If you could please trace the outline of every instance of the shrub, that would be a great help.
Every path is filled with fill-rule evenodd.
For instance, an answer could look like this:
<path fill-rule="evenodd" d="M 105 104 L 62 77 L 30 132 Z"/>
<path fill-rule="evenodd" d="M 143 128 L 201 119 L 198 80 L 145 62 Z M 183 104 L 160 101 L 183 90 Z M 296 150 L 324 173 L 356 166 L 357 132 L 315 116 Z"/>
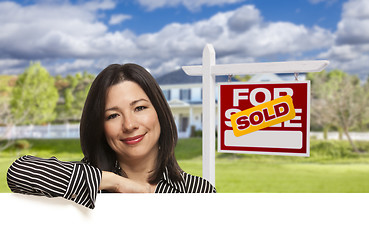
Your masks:
<path fill-rule="evenodd" d="M 29 149 L 31 146 L 30 142 L 26 140 L 18 140 L 14 143 L 14 147 L 17 149 Z"/>
<path fill-rule="evenodd" d="M 314 140 L 316 141 L 311 141 L 311 146 L 310 151 L 315 155 L 322 156 L 320 157 L 339 158 L 347 158 L 355 157 L 358 155 L 354 152 L 353 152 L 348 142 L 344 141 L 337 141 L 329 140 L 331 141 L 319 140 Z"/>

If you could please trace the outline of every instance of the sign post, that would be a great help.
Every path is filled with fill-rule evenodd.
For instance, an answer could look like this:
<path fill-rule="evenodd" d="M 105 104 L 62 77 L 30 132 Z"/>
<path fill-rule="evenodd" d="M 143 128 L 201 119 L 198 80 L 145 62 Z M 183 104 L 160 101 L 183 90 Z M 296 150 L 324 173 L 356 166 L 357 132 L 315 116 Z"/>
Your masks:
<path fill-rule="evenodd" d="M 317 61 L 302 61 L 280 62 L 258 63 L 232 64 L 222 64 L 216 65 L 215 54 L 215 50 L 211 44 L 207 44 L 203 50 L 202 61 L 202 66 L 183 66 L 182 68 L 187 75 L 194 76 L 202 76 L 203 86 L 203 150 L 203 177 L 215 186 L 215 122 L 216 118 L 215 113 L 215 79 L 217 75 L 239 75 L 263 73 L 295 73 L 318 72 L 322 71 L 330 62 L 325 60 Z"/>

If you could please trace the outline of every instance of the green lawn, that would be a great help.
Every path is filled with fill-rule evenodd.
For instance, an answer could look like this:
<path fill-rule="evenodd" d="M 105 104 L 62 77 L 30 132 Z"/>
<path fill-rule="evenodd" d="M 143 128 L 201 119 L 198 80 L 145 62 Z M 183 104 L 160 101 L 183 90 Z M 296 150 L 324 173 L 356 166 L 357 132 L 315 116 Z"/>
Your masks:
<path fill-rule="evenodd" d="M 357 154 L 352 152 L 348 143 L 344 141 L 325 141 L 311 140 L 311 157 L 293 157 L 258 155 L 216 153 L 216 187 L 218 192 L 270 192 L 274 193 L 323 192 L 347 193 L 352 192 L 369 192 L 369 142 L 357 142 L 363 153 Z M 0 153 L 0 192 L 9 192 L 6 183 L 6 170 L 18 156 L 28 154 L 46 158 L 53 156 L 66 161 L 76 161 L 82 158 L 78 140 L 29 140 L 31 147 L 25 150 L 20 150 L 13 147 Z M 202 172 L 201 151 L 201 138 L 181 139 L 175 152 L 180 165 L 184 170 L 192 174 L 201 176 Z"/>

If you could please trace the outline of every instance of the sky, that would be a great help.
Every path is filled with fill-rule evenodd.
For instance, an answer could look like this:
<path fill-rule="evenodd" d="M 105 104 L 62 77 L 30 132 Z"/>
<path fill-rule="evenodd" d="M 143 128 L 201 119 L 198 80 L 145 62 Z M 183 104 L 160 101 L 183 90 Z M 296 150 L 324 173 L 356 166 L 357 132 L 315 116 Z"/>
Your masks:
<path fill-rule="evenodd" d="M 369 73 L 369 0 L 363 0 L 139 0 L 19 0 L 15 1 L 0 1 L 0 74 L 21 74 L 32 61 L 39 61 L 53 75 L 65 75 L 85 71 L 96 74 L 110 64 L 132 62 L 144 66 L 156 77 L 160 76 L 186 65 L 201 65 L 202 50 L 207 43 L 213 44 L 216 54 L 216 62 L 220 64 L 259 62 L 294 61 L 299 60 L 330 60 L 327 70 L 340 69 L 351 74 L 357 74 L 363 80 L 367 78 Z"/>

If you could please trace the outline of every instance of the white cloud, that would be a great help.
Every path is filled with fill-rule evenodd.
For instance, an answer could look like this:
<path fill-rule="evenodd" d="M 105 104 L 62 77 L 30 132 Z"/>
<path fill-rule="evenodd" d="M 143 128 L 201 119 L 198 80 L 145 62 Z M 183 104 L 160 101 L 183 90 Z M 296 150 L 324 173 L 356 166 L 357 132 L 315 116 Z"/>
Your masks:
<path fill-rule="evenodd" d="M 369 1 L 365 0 L 350 0 L 343 4 L 342 17 L 337 26 L 337 30 L 335 34 L 336 40 L 332 47 L 319 55 L 319 56 L 327 59 L 331 61 L 330 68 L 338 68 L 351 73 L 358 74 L 363 80 L 367 77 L 369 72 L 368 68 L 369 50 Z"/>
<path fill-rule="evenodd" d="M 88 50 L 89 40 L 103 35 L 107 32 L 107 27 L 96 19 L 95 12 L 86 9 L 82 6 L 78 6 L 66 4 L 57 6 L 53 5 L 39 5 L 21 6 L 15 3 L 9 2 L 4 2 L 0 4 L 0 21 L 2 25 L 2 31 L 0 31 L 0 51 L 3 53 L 1 57 L 18 56 L 22 56 L 26 58 L 44 58 L 66 56 L 74 56 L 85 53 Z"/>
<path fill-rule="evenodd" d="M 27 61 L 9 58 L 10 59 L 4 58 L 6 59 L 0 59 L 0 74 L 7 74 L 11 75 L 17 73 L 23 72 L 24 70 L 24 66 L 29 64 L 29 62 Z"/>
<path fill-rule="evenodd" d="M 320 54 L 319 57 L 328 59 L 332 59 L 337 62 L 346 61 L 350 61 L 358 58 L 360 55 L 354 48 L 356 47 L 348 45 L 343 45 L 341 46 L 334 46 L 332 47 L 327 51 Z"/>
<path fill-rule="evenodd" d="M 309 0 L 310 3 L 315 4 L 323 3 L 332 4 L 338 0 Z"/>
<path fill-rule="evenodd" d="M 350 0 L 343 4 L 343 8 L 342 17 L 343 19 L 352 18 L 362 19 L 363 18 L 368 18 L 369 16 L 369 1 L 365 0 Z"/>
<path fill-rule="evenodd" d="M 262 18 L 258 9 L 254 8 L 256 7 L 252 5 L 246 5 L 236 10 L 228 20 L 228 25 L 230 29 L 236 32 L 241 32 L 245 31 L 254 26 L 258 24 L 262 21 Z"/>
<path fill-rule="evenodd" d="M 368 43 L 369 41 L 369 18 L 367 19 L 363 19 L 352 18 L 348 19 L 345 19 L 341 21 L 338 25 L 337 38 L 337 44 L 359 44 Z"/>
<path fill-rule="evenodd" d="M 343 6 L 342 20 L 338 23 L 337 36 L 337 44 L 356 44 L 369 43 L 369 1 L 365 0 L 353 0 L 346 2 Z"/>
<path fill-rule="evenodd" d="M 91 1 L 86 1 L 86 2 L 82 4 L 82 7 L 91 11 L 101 10 L 105 10 L 114 9 L 116 5 L 114 0 L 93 0 Z"/>
<path fill-rule="evenodd" d="M 55 70 L 54 70 L 56 74 L 63 74 L 67 72 L 81 72 L 81 69 L 90 69 L 95 65 L 94 60 L 76 59 L 75 61 L 63 63 L 55 67 Z"/>
<path fill-rule="evenodd" d="M 98 17 L 97 10 L 110 9 L 114 7 L 113 1 L 96 1 L 86 4 L 74 5 L 67 3 L 61 4 L 57 7 L 47 4 L 23 6 L 10 2 L 0 2 L 0 21 L 1 25 L 0 38 L 0 74 L 20 71 L 31 60 L 41 60 L 52 74 L 64 74 L 72 72 L 85 70 L 96 73 L 111 63 L 135 62 L 148 68 L 157 76 L 173 70 L 183 65 L 200 64 L 203 47 L 208 43 L 214 44 L 218 63 L 229 63 L 261 61 L 275 61 L 298 60 L 304 58 L 304 53 L 310 53 L 309 59 L 322 58 L 331 60 L 331 67 L 337 67 L 349 71 L 359 71 L 363 74 L 367 69 L 361 61 L 368 61 L 369 51 L 369 46 L 366 41 L 369 27 L 365 18 L 367 1 L 353 0 L 344 5 L 342 17 L 336 33 L 317 26 L 311 28 L 289 22 L 268 22 L 264 20 L 261 12 L 254 5 L 245 5 L 233 11 L 220 12 L 207 19 L 187 24 L 173 23 L 167 25 L 159 31 L 153 33 L 138 35 L 129 30 L 109 32 L 108 27 Z M 111 18 L 110 24 L 116 24 L 121 21 L 127 20 L 128 15 L 120 15 Z M 360 18 L 351 13 L 353 3 L 362 5 L 355 6 L 361 8 Z M 356 26 L 360 31 L 348 27 L 353 19 L 358 22 Z M 152 1 L 158 4 L 166 4 L 165 0 Z M 184 4 L 184 1 L 172 1 L 178 4 Z M 207 1 L 195 1 L 204 5 Z M 362 42 L 356 42 L 351 39 L 360 39 Z M 213 1 L 219 4 L 226 1 Z"/>
<path fill-rule="evenodd" d="M 237 3 L 243 2 L 246 0 L 154 0 L 137 0 L 138 3 L 146 8 L 150 11 L 160 8 L 167 7 L 175 7 L 181 5 L 182 5 L 191 11 L 195 11 L 199 10 L 202 6 L 221 6 L 221 5 Z"/>
<path fill-rule="evenodd" d="M 245 6 L 233 11 L 219 13 L 208 19 L 190 24 L 170 24 L 158 32 L 139 36 L 137 43 L 139 49 L 143 49 L 143 55 L 147 58 L 151 58 L 164 64 L 168 62 L 175 63 L 179 65 L 188 65 L 190 61 L 196 58 L 200 63 L 202 50 L 206 43 L 212 43 L 217 53 L 217 61 L 223 62 L 232 56 L 234 61 L 251 61 L 250 56 L 254 61 L 258 58 L 267 59 L 275 59 L 275 57 L 280 55 L 290 58 L 295 58 L 300 56 L 303 52 L 318 50 L 328 47 L 333 44 L 334 38 L 333 34 L 327 30 L 318 27 L 308 28 L 304 26 L 286 22 L 263 22 L 258 10 L 251 6 Z M 237 18 L 239 13 L 249 13 L 249 17 L 245 18 L 244 21 L 247 27 L 235 27 L 230 19 Z M 155 73 L 160 68 L 150 67 Z"/>
<path fill-rule="evenodd" d="M 131 15 L 121 14 L 115 14 L 117 15 L 112 15 L 109 21 L 109 24 L 112 25 L 116 25 L 122 23 L 123 21 L 131 19 L 132 17 Z"/>

